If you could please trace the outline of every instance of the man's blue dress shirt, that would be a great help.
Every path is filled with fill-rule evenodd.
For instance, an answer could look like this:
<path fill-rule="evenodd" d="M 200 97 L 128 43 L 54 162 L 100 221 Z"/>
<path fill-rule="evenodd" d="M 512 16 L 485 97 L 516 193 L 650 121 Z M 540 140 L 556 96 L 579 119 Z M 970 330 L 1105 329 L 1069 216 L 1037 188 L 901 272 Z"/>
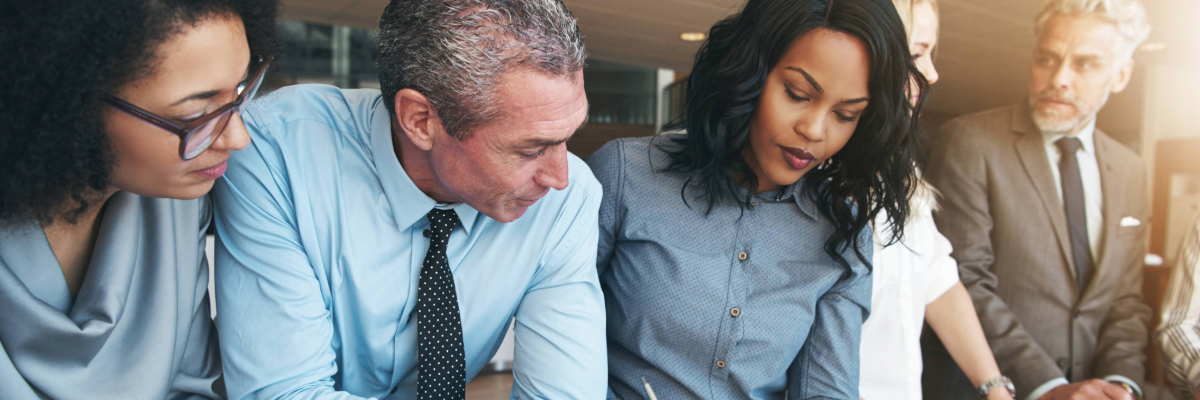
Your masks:
<path fill-rule="evenodd" d="M 731 201 L 714 204 L 710 213 L 704 200 L 690 196 L 688 204 L 680 197 L 687 178 L 686 174 L 661 171 L 671 160 L 659 147 L 678 135 L 666 134 L 649 138 L 619 139 L 604 146 L 587 161 L 605 189 L 600 213 L 599 272 L 607 304 L 611 399 L 647 399 L 643 378 L 660 399 L 785 399 L 858 399 L 860 331 L 870 307 L 872 283 L 869 268 L 850 251 L 842 252 L 851 268 L 838 265 L 823 249 L 834 228 L 821 214 L 816 203 L 802 193 L 806 178 L 780 190 L 754 194 L 747 210 Z M 873 250 L 870 227 L 859 232 L 860 247 L 869 261 Z"/>
<path fill-rule="evenodd" d="M 417 285 L 429 240 L 421 233 L 430 226 L 426 214 L 438 204 L 412 183 L 394 153 L 388 112 L 378 90 L 343 90 L 328 86 L 302 85 L 281 89 L 250 106 L 242 115 L 253 142 L 230 158 L 227 172 L 216 184 L 217 225 L 216 275 L 219 333 L 228 394 L 231 399 L 298 399 L 417 398 Z M 550 192 L 513 223 L 498 223 L 465 204 L 448 205 L 460 218 L 449 239 L 447 255 L 454 277 L 461 314 L 468 381 L 487 364 L 500 345 L 512 318 L 516 318 L 513 399 L 602 399 L 607 381 L 604 304 L 595 269 L 601 187 L 581 160 L 570 155 L 568 189 Z"/>

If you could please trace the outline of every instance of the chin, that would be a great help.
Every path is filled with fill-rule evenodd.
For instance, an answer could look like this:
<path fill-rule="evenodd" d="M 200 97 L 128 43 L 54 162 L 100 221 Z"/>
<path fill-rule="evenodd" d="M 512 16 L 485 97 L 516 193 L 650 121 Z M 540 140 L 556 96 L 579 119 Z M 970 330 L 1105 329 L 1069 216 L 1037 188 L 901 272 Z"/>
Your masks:
<path fill-rule="evenodd" d="M 204 196 L 209 193 L 214 185 L 214 180 L 205 182 L 186 185 L 167 187 L 152 191 L 138 191 L 128 190 L 131 192 L 146 197 L 175 199 L 182 200 L 193 200 Z"/>

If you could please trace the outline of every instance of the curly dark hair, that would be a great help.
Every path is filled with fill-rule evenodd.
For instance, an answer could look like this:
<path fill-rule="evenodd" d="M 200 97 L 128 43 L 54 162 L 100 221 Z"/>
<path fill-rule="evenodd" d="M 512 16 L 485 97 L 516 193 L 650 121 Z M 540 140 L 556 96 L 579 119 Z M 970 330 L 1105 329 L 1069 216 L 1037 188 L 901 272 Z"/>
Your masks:
<path fill-rule="evenodd" d="M 689 188 L 698 190 L 698 197 L 707 201 L 710 212 L 715 202 L 733 200 L 747 207 L 751 197 L 738 195 L 740 186 L 758 187 L 758 178 L 741 155 L 749 142 L 750 122 L 769 73 L 795 40 L 815 28 L 825 28 L 855 36 L 865 43 L 871 63 L 869 82 L 870 101 L 848 143 L 840 152 L 806 174 L 803 193 L 815 200 L 822 215 L 834 224 L 835 232 L 825 243 L 825 250 L 837 263 L 848 267 L 848 261 L 840 255 L 850 247 L 864 264 L 872 264 L 861 251 L 858 234 L 882 211 L 886 212 L 893 242 L 901 240 L 909 209 L 909 200 L 919 180 L 915 166 L 924 158 L 925 138 L 917 116 L 929 86 L 911 60 L 903 24 L 890 0 L 749 0 L 742 11 L 715 24 L 695 58 L 693 71 L 688 80 L 685 116 L 667 126 L 667 130 L 686 129 L 687 134 L 662 147 L 673 159 L 665 169 L 691 175 L 680 192 L 687 202 Z M 906 91 L 910 76 L 915 76 L 921 100 L 914 106 L 909 103 Z"/>
<path fill-rule="evenodd" d="M 156 64 L 158 47 L 184 27 L 214 16 L 235 15 L 243 20 L 251 54 L 269 56 L 277 53 L 276 28 L 279 0 L 52 0 L 18 1 L 0 0 L 0 59 L 0 110 L 0 171 L 0 223 L 34 219 L 47 223 L 62 217 L 70 221 L 95 204 L 98 194 L 108 187 L 115 158 L 102 122 L 102 97 L 147 74 Z"/>

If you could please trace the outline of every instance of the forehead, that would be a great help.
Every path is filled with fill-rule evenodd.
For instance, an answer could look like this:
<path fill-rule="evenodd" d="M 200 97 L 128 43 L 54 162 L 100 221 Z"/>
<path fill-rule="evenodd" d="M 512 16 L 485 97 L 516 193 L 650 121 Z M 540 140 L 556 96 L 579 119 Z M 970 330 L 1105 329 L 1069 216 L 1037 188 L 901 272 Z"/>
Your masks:
<path fill-rule="evenodd" d="M 530 136 L 548 139 L 564 139 L 574 132 L 583 122 L 587 114 L 588 103 L 584 90 L 582 71 L 578 71 L 571 77 L 553 76 L 534 71 L 521 70 L 505 73 L 497 87 L 496 97 L 500 116 L 491 123 L 487 123 L 476 130 L 508 137 L 512 139 L 523 139 Z"/>
<path fill-rule="evenodd" d="M 1046 50 L 1056 53 L 1076 53 L 1098 55 L 1113 55 L 1116 47 L 1120 44 L 1121 38 L 1115 24 L 1098 16 L 1090 14 L 1084 15 L 1055 14 L 1048 19 L 1038 40 L 1038 47 L 1042 50 Z"/>
<path fill-rule="evenodd" d="M 867 97 L 870 65 L 866 47 L 862 40 L 856 37 L 842 32 L 822 28 L 818 28 L 808 32 L 796 39 L 780 60 L 777 67 L 794 67 L 803 69 L 821 85 L 827 96 L 836 93 L 835 97 L 844 97 L 848 98 Z M 800 80 L 805 79 L 797 73 Z"/>
<path fill-rule="evenodd" d="M 915 4 L 913 9 L 912 34 L 914 42 L 930 43 L 936 38 L 939 23 L 938 17 L 931 4 L 927 2 L 922 2 Z"/>
<path fill-rule="evenodd" d="M 159 46 L 156 52 L 158 59 L 153 70 L 121 91 L 125 93 L 135 92 L 139 95 L 147 95 L 146 90 L 160 92 L 165 96 L 183 95 L 225 87 L 237 83 L 246 72 L 250 57 L 250 53 L 242 21 L 239 17 L 215 16 L 201 20 L 194 25 L 185 25 L 180 31 Z"/>

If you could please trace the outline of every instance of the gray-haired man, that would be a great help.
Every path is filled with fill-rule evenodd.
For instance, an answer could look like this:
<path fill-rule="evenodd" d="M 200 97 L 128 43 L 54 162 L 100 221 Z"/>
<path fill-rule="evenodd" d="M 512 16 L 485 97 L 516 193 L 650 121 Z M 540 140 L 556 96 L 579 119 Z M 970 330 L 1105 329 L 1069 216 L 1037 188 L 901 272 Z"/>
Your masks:
<path fill-rule="evenodd" d="M 932 161 L 929 178 L 944 195 L 941 211 L 934 213 L 938 228 L 952 241 L 962 280 L 972 297 L 983 328 L 1003 374 L 1012 378 L 1021 399 L 1129 399 L 1141 396 L 1138 384 L 1143 380 L 1150 311 L 1141 294 L 1147 204 L 1144 167 L 1137 155 L 1095 128 L 1096 115 L 1111 94 L 1123 91 L 1132 76 L 1134 50 L 1149 34 L 1144 7 L 1136 0 L 1049 0 L 1035 19 L 1037 42 L 1032 55 L 1030 98 L 1023 104 L 966 116 L 947 123 L 943 130 L 945 146 Z M 926 341 L 925 396 L 931 399 L 966 399 L 973 391 L 935 337 Z"/>
<path fill-rule="evenodd" d="M 232 158 L 216 190 L 218 242 L 216 268 L 220 338 L 230 399 L 463 399 L 465 384 L 489 361 L 515 316 L 514 399 L 596 399 L 605 397 L 607 371 L 603 296 L 596 277 L 597 213 L 602 190 L 584 163 L 565 150 L 565 143 L 586 118 L 588 105 L 583 88 L 584 47 L 573 17 L 559 0 L 392 0 L 382 17 L 379 32 L 380 91 L 305 85 L 282 89 L 248 108 L 242 116 L 253 139 L 250 149 Z"/>

